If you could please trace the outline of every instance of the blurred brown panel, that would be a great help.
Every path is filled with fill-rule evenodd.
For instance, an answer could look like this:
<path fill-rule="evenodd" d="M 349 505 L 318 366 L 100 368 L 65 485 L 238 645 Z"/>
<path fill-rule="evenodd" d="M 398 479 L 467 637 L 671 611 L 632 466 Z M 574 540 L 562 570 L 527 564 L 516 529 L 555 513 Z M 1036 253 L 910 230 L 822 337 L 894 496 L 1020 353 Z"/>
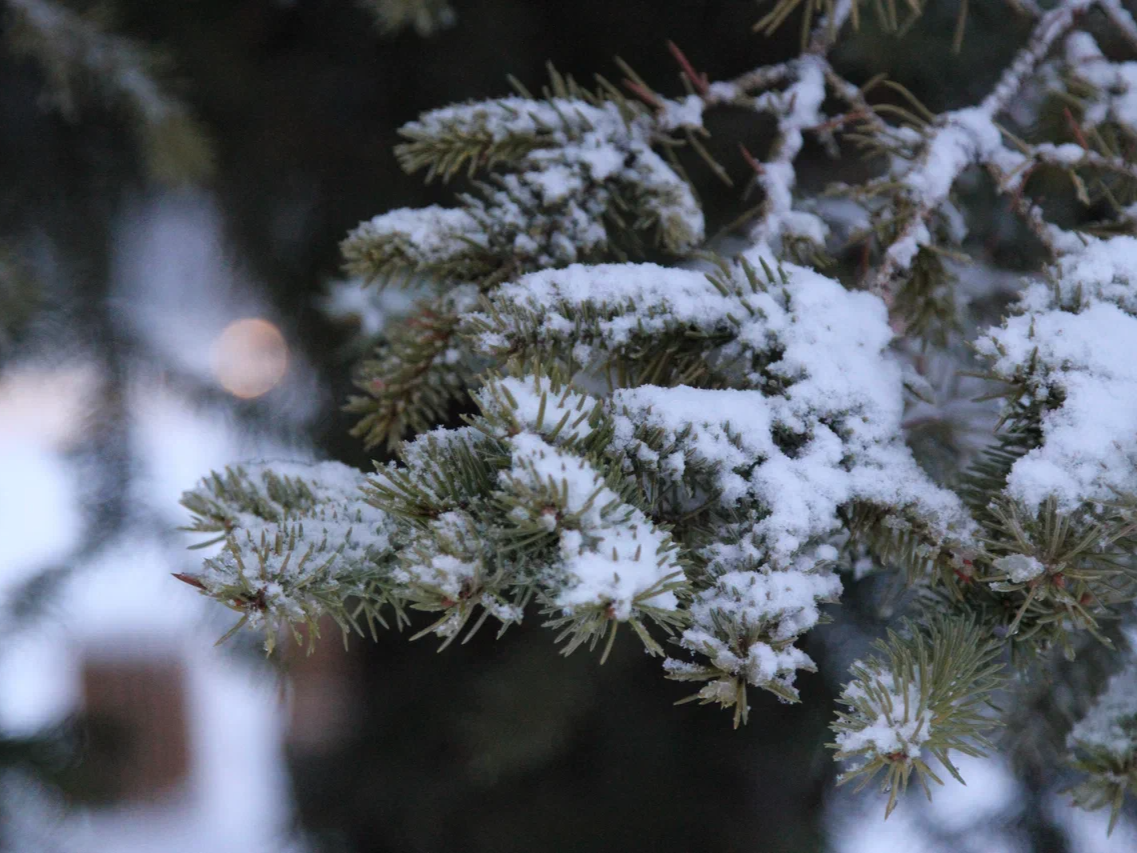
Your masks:
<path fill-rule="evenodd" d="M 358 698 L 354 684 L 358 663 L 356 656 L 344 648 L 339 627 L 332 619 L 320 623 L 320 637 L 309 655 L 306 638 L 303 646 L 289 645 L 287 670 L 290 683 L 291 701 L 286 743 L 293 755 L 314 755 L 331 751 L 349 736 L 357 712 Z"/>
<path fill-rule="evenodd" d="M 190 758 L 185 669 L 180 658 L 163 654 L 152 657 L 102 655 L 86 657 L 82 670 L 82 685 L 87 746 L 85 760 L 91 777 L 100 779 L 101 796 L 112 801 L 153 801 L 182 786 L 188 775 Z"/>

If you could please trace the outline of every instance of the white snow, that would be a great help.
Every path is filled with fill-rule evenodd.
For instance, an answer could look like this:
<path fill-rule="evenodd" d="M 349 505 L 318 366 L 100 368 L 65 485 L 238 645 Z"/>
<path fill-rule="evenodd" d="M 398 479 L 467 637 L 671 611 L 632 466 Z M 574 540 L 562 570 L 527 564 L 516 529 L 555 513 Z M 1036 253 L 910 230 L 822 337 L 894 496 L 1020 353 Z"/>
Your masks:
<path fill-rule="evenodd" d="M 762 214 L 749 235 L 755 243 L 776 249 L 787 236 L 805 237 L 822 247 L 828 230 L 823 221 L 813 214 L 793 209 L 793 190 L 797 180 L 794 162 L 804 143 L 804 130 L 822 123 L 824 119 L 821 108 L 826 96 L 825 75 L 826 64 L 820 57 L 806 55 L 786 64 L 793 81 L 782 91 L 768 90 L 755 98 L 751 107 L 756 111 L 772 113 L 778 124 L 778 141 L 773 155 L 754 179 L 766 194 Z"/>
<path fill-rule="evenodd" d="M 349 254 L 366 258 L 372 243 L 385 255 L 396 251 L 407 256 L 409 267 L 421 271 L 468 255 L 471 244 L 512 252 L 523 268 L 561 266 L 593 258 L 608 249 L 611 239 L 605 217 L 619 196 L 636 198 L 637 214 L 657 223 L 663 248 L 678 255 L 701 243 L 705 232 L 702 211 L 687 183 L 652 147 L 657 135 L 685 126 L 701 126 L 701 104 L 694 101 L 670 102 L 662 116 L 625 116 L 615 103 L 594 104 L 565 98 L 538 101 L 514 97 L 449 106 L 426 113 L 400 130 L 411 146 L 421 140 L 475 140 L 484 149 L 485 166 L 495 166 L 503 153 L 509 154 L 509 168 L 498 172 L 495 184 L 482 192 L 475 211 L 434 207 L 392 211 L 361 224 L 344 242 Z"/>
<path fill-rule="evenodd" d="M 476 219 L 466 210 L 433 205 L 422 208 L 402 208 L 389 211 L 362 223 L 349 235 L 348 240 L 362 242 L 384 240 L 398 246 L 419 264 L 434 264 L 443 263 L 468 251 L 470 242 L 485 244 L 484 231 Z"/>
<path fill-rule="evenodd" d="M 1068 736 L 1068 743 L 1071 748 L 1083 747 L 1103 749 L 1121 761 L 1129 760 L 1137 751 L 1137 666 L 1131 662 L 1111 678 L 1105 691 L 1097 700 L 1090 712 L 1073 727 Z"/>
<path fill-rule="evenodd" d="M 1086 501 L 1098 501 L 1137 488 L 1137 376 L 1137 317 L 1133 313 L 1137 287 L 1130 277 L 1137 239 L 1121 237 L 1089 244 L 1085 251 L 1062 259 L 1049 275 L 1053 283 L 1035 282 L 1026 287 L 1017 314 L 1006 319 L 1002 327 L 989 329 L 977 342 L 978 350 L 990 359 L 994 373 L 1003 379 L 1024 382 L 1038 399 L 1057 398 L 1042 416 L 1043 443 L 1014 464 L 1008 482 L 1007 493 L 1031 506 L 1053 496 L 1064 510 Z"/>
<path fill-rule="evenodd" d="M 598 401 L 575 391 L 568 385 L 555 391 L 548 377 L 534 377 L 525 378 L 505 377 L 491 381 L 474 395 L 483 411 L 503 414 L 519 426 L 546 436 L 559 426 L 556 441 L 560 445 L 572 439 L 583 439 L 592 433 L 591 418 Z"/>
<path fill-rule="evenodd" d="M 645 338 L 692 329 L 724 335 L 727 340 L 711 362 L 728 365 L 744 388 L 708 389 L 646 386 L 616 389 L 607 400 L 615 428 L 613 446 L 629 459 L 658 465 L 664 482 L 683 484 L 692 465 L 710 471 L 717 504 L 743 513 L 701 554 L 720 578 L 699 594 L 691 608 L 695 624 L 684 634 L 684 646 L 708 654 L 720 667 L 761 683 L 777 679 L 788 686 L 786 667 L 811 666 L 805 654 L 784 645 L 817 623 L 819 602 L 836 599 L 841 585 L 813 549 L 842 528 L 838 510 L 856 500 L 901 509 L 894 523 L 905 526 L 904 512 L 917 519 L 933 539 L 966 538 L 973 526 L 957 497 L 931 483 L 902 442 L 903 380 L 899 362 L 886 351 L 892 335 L 882 300 L 863 292 L 852 292 L 809 269 L 783 264 L 785 279 L 754 292 L 737 266 L 724 292 L 700 272 L 647 265 L 609 264 L 542 271 L 503 286 L 494 298 L 500 306 L 526 309 L 526 319 L 501 309 L 504 326 L 492 327 L 487 349 L 504 345 L 518 323 L 534 323 L 539 341 L 573 343 L 575 356 L 584 345 L 595 364 Z M 751 644 L 743 662 L 711 626 L 714 612 L 729 613 L 782 645 Z M 672 451 L 663 459 L 636 435 L 642 427 L 658 429 Z M 773 259 L 756 251 L 750 257 L 756 267 Z M 694 492 L 688 499 L 692 509 L 708 497 Z M 524 408 L 532 412 L 538 399 L 530 392 Z M 573 318 L 581 314 L 591 319 L 579 328 Z"/>
<path fill-rule="evenodd" d="M 674 609 L 677 601 L 673 593 L 665 590 L 653 595 L 644 595 L 681 570 L 671 541 L 636 508 L 623 504 L 586 460 L 560 450 L 531 433 L 521 433 L 509 439 L 513 456 L 513 468 L 499 476 L 506 487 L 514 480 L 534 488 L 553 483 L 564 495 L 564 513 L 574 515 L 580 527 L 560 529 L 561 567 L 569 579 L 556 596 L 557 602 L 567 613 L 584 604 L 611 606 L 616 619 L 624 620 L 633 615 L 633 605 L 639 603 L 662 609 Z"/>
<path fill-rule="evenodd" d="M 998 558 L 992 562 L 995 570 L 1006 573 L 1012 583 L 1025 583 L 1041 576 L 1045 571 L 1045 565 L 1036 558 L 1031 556 L 1020 554 L 1014 554 Z"/>
<path fill-rule="evenodd" d="M 865 691 L 857 681 L 851 682 L 842 695 L 841 701 L 854 704 L 858 711 L 868 716 L 863 729 L 838 731 L 835 741 L 842 752 L 849 755 L 863 755 L 866 760 L 899 753 L 911 758 L 919 758 L 922 745 L 931 737 L 932 721 L 927 709 L 920 706 L 920 684 L 914 680 L 908 681 L 903 688 L 895 683 L 891 673 L 884 669 L 867 667 L 862 663 L 857 663 L 875 677 L 871 690 Z"/>
<path fill-rule="evenodd" d="M 1107 121 L 1115 121 L 1132 131 L 1137 129 L 1137 62 L 1131 61 L 1113 63 L 1105 58 L 1092 35 L 1083 31 L 1070 33 L 1065 42 L 1065 58 L 1074 76 L 1097 89 L 1097 96 L 1090 99 L 1083 119 L 1088 126 L 1095 126 Z"/>

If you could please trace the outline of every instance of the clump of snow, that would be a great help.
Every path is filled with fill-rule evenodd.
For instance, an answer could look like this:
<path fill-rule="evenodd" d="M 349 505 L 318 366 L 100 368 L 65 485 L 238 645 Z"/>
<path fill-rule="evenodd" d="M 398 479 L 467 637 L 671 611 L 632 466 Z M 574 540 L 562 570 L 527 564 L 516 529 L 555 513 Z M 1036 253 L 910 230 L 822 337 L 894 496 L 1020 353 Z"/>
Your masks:
<path fill-rule="evenodd" d="M 686 128 L 703 128 L 704 99 L 697 95 L 690 95 L 681 99 L 663 101 L 664 107 L 657 119 L 662 130 L 670 131 Z"/>
<path fill-rule="evenodd" d="M 833 281 L 805 268 L 783 265 L 787 284 L 756 294 L 742 292 L 727 298 L 704 279 L 702 301 L 692 287 L 690 293 L 671 289 L 672 316 L 707 330 L 728 314 L 735 318 L 736 340 L 724 344 L 724 350 L 748 354 L 755 368 L 745 372 L 745 388 L 720 390 L 642 386 L 614 392 L 611 406 L 616 418 L 616 443 L 630 456 L 638 455 L 636 427 L 660 428 L 685 454 L 666 469 L 676 480 L 682 477 L 686 457 L 709 465 L 715 470 L 718 499 L 725 508 L 745 499 L 761 510 L 751 533 L 763 546 L 762 560 L 784 565 L 810 540 L 838 529 L 837 508 L 855 500 L 916 508 L 942 536 L 955 526 L 962 532 L 969 526 L 958 499 L 931 483 L 915 463 L 902 441 L 903 381 L 899 364 L 885 351 L 891 336 L 882 302 L 869 294 L 849 292 Z M 661 309 L 647 292 L 632 299 L 645 313 Z M 631 329 L 650 322 L 637 314 L 620 319 Z M 581 298 L 590 299 L 593 293 L 585 286 Z"/>
<path fill-rule="evenodd" d="M 819 603 L 836 600 L 842 590 L 839 579 L 829 571 L 819 569 L 815 558 L 805 557 L 789 571 L 734 571 L 719 575 L 712 586 L 697 595 L 690 608 L 693 626 L 683 633 L 683 647 L 704 654 L 718 670 L 742 678 L 749 684 L 762 686 L 774 683 L 791 692 L 796 670 L 814 671 L 814 664 L 806 653 L 791 644 L 794 639 L 817 624 L 820 617 Z M 737 642 L 738 637 L 723 637 L 714 625 L 725 618 L 738 626 L 743 642 Z"/>
<path fill-rule="evenodd" d="M 1068 736 L 1068 746 L 1103 750 L 1111 755 L 1124 760 L 1134 755 L 1137 750 L 1137 666 L 1131 663 L 1112 677 L 1106 690 L 1097 700 L 1090 712 L 1073 727 Z"/>
<path fill-rule="evenodd" d="M 844 757 L 864 755 L 867 762 L 879 757 L 892 758 L 899 756 L 918 759 L 923 744 L 932 736 L 932 720 L 928 709 L 922 706 L 920 684 L 914 679 L 898 685 L 890 672 L 880 667 L 858 662 L 851 668 L 865 671 L 872 679 L 867 685 L 858 680 L 850 681 L 839 700 L 853 709 L 854 716 L 861 724 L 860 728 L 849 728 L 838 731 L 835 742 Z"/>
<path fill-rule="evenodd" d="M 1077 250 L 1060 257 L 1043 281 L 1029 283 L 1020 296 L 1019 309 L 1026 311 L 1044 311 L 1056 306 L 1075 314 L 1099 302 L 1106 302 L 1114 305 L 1127 314 L 1137 316 L 1137 238 L 1130 236 L 1118 236 L 1107 240 L 1088 239 Z"/>
<path fill-rule="evenodd" d="M 1120 124 L 1131 131 L 1137 129 L 1137 62 L 1131 61 L 1114 63 L 1106 59 L 1091 34 L 1083 31 L 1070 33 L 1065 42 L 1065 58 L 1070 71 L 1076 78 L 1096 89 L 1096 95 L 1088 100 L 1083 118 L 1084 123 L 1092 127 L 1110 121 Z"/>
<path fill-rule="evenodd" d="M 561 589 L 555 595 L 556 604 L 568 613 L 585 604 L 611 607 L 615 619 L 625 620 L 633 616 L 633 605 L 642 604 L 671 611 L 678 603 L 673 592 L 663 590 L 650 594 L 681 570 L 674 543 L 639 510 L 624 503 L 587 460 L 556 448 L 532 433 L 521 433 L 509 439 L 513 461 L 512 468 L 499 474 L 504 488 L 509 489 L 520 483 L 531 490 L 550 485 L 560 491 L 559 515 L 572 517 L 572 524 L 557 525 L 560 561 L 552 574 L 565 573 L 565 582 L 552 582 Z"/>
<path fill-rule="evenodd" d="M 478 435 L 477 431 L 470 427 L 450 429 L 440 427 L 419 434 L 415 439 L 404 443 L 400 450 L 400 455 L 408 468 L 419 470 L 428 468 L 437 464 L 438 460 L 449 450 L 461 446 L 470 446 Z M 426 483 L 420 482 L 421 487 Z"/>
<path fill-rule="evenodd" d="M 1007 494 L 1032 507 L 1053 496 L 1064 511 L 1085 502 L 1109 499 L 1114 493 L 1137 490 L 1137 344 L 1136 285 L 1130 264 L 1137 253 L 1137 240 L 1127 236 L 1091 243 L 1085 251 L 1062 259 L 1051 272 L 1052 283 L 1034 282 L 1026 286 L 1016 314 L 1006 319 L 1002 327 L 989 329 L 977 342 L 977 349 L 990 360 L 993 373 L 1001 379 L 1024 386 L 1035 399 L 1044 403 L 1041 444 L 1015 463 L 1007 481 Z"/>
<path fill-rule="evenodd" d="M 256 534 L 269 527 L 312 518 L 330 507 L 345 515 L 358 514 L 364 526 L 374 531 L 376 545 L 380 544 L 386 519 L 382 513 L 364 503 L 362 489 L 366 484 L 366 475 L 352 467 L 332 461 L 310 463 L 282 461 L 252 463 L 231 467 L 221 474 L 215 473 L 202 480 L 196 488 L 184 494 L 182 501 L 195 515 L 194 531 L 220 531 L 229 534 L 241 531 Z"/>
<path fill-rule="evenodd" d="M 1022 554 L 1014 554 L 1001 557 L 993 561 L 993 565 L 996 570 L 1005 573 L 1013 583 L 1026 583 L 1040 577 L 1045 571 L 1045 565 L 1035 557 Z"/>
<path fill-rule="evenodd" d="M 921 163 L 904 175 L 904 182 L 921 204 L 938 205 L 946 199 L 954 182 L 963 170 L 973 163 L 996 156 L 1003 146 L 1001 134 L 988 111 L 980 106 L 949 112 L 941 125 L 929 137 Z"/>
<path fill-rule="evenodd" d="M 406 562 L 394 574 L 395 579 L 404 582 L 421 581 L 435 587 L 453 600 L 458 600 L 470 583 L 479 575 L 481 568 L 476 557 L 439 552 L 434 554 L 427 560 Z M 467 551 L 462 545 L 471 539 L 469 519 L 461 512 L 451 511 L 442 514 L 431 522 L 435 535 L 454 551 Z"/>
<path fill-rule="evenodd" d="M 592 417 L 597 407 L 597 400 L 573 390 L 569 385 L 556 389 L 548 377 L 528 376 L 524 378 L 508 377 L 493 380 L 473 395 L 484 413 L 503 417 L 516 426 L 548 437 L 555 429 L 557 444 L 585 438 L 592 433 Z"/>
<path fill-rule="evenodd" d="M 429 522 L 430 548 L 410 548 L 403 553 L 400 566 L 391 573 L 391 578 L 405 589 L 407 595 L 413 599 L 418 589 L 428 590 L 427 598 L 441 595 L 451 608 L 450 617 L 434 627 L 434 633 L 441 637 L 453 637 L 465 624 L 464 613 L 477 605 L 504 623 L 522 621 L 523 613 L 520 607 L 505 602 L 494 589 L 489 588 L 482 582 L 492 571 L 483 560 L 476 526 L 469 514 L 459 511 L 448 511 Z"/>

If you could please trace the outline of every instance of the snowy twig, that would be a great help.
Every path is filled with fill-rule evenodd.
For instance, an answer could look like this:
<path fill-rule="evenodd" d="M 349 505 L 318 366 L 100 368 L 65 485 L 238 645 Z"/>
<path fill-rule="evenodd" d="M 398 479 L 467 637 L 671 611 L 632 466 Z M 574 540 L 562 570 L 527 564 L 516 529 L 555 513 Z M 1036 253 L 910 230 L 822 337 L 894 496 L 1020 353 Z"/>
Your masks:
<path fill-rule="evenodd" d="M 1137 49 L 1137 23 L 1129 11 L 1124 8 L 1119 0 L 1100 0 L 1100 6 L 1117 30 L 1130 44 L 1133 48 Z"/>
<path fill-rule="evenodd" d="M 944 114 L 926 141 L 921 161 L 903 177 L 914 206 L 869 282 L 868 288 L 891 304 L 893 280 L 900 273 L 908 269 L 919 248 L 930 240 L 927 223 L 932 214 L 946 202 L 951 189 L 960 174 L 971 165 L 989 163 L 1002 167 L 1021 156 L 1009 151 L 1002 143 L 1000 133 L 992 121 L 1011 101 L 1058 38 L 1072 26 L 1076 15 L 1087 8 L 1094 0 L 1065 0 L 1062 4 L 1044 15 L 1037 24 L 1027 44 L 1019 53 L 993 89 L 977 106 Z"/>

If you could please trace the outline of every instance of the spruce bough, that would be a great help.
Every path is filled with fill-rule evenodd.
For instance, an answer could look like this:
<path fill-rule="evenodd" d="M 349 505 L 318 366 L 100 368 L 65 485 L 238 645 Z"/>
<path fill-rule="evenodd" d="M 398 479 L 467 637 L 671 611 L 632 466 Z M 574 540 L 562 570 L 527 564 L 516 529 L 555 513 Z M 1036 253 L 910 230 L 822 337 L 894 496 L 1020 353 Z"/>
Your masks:
<path fill-rule="evenodd" d="M 835 42 L 860 19 L 860 2 L 826 2 L 798 58 L 712 83 L 675 48 L 688 94 L 665 98 L 625 66 L 626 80 L 589 90 L 555 72 L 544 92 L 445 107 L 407 125 L 396 154 L 405 169 L 470 183 L 454 206 L 390 211 L 358 226 L 342 244 L 347 271 L 375 287 L 414 286 L 425 296 L 409 314 L 390 323 L 378 351 L 358 368 L 358 436 L 397 455 L 368 475 L 338 464 L 255 463 L 210 476 L 184 498 L 196 529 L 222 546 L 188 582 L 265 629 L 270 652 L 279 633 L 332 617 L 348 635 L 413 624 L 445 645 L 531 618 L 543 619 L 567 653 L 585 645 L 605 658 L 620 634 L 633 635 L 673 679 L 694 684 L 693 700 L 729 708 L 736 726 L 747 721 L 751 687 L 797 702 L 797 673 L 816 669 L 800 642 L 848 586 L 868 573 L 895 573 L 909 586 L 909 612 L 850 673 L 832 729 L 846 779 L 882 779 L 890 813 L 910 780 L 941 782 L 929 758 L 958 779 L 950 753 L 984 754 L 1001 719 L 996 699 L 1037 679 L 1037 661 L 1123 636 L 1105 623 L 1130 618 L 1137 565 L 1137 240 L 1132 236 L 1137 165 L 1124 154 L 1137 139 L 1137 63 L 1106 60 L 1093 35 L 1106 23 L 1137 55 L 1137 25 L 1117 0 L 1063 0 L 1048 10 L 1023 6 L 1036 20 L 1028 41 L 978 104 L 935 115 L 897 84 L 909 107 L 870 100 L 880 81 L 858 87 L 828 59 Z M 746 153 L 763 196 L 732 244 L 707 239 L 702 209 L 682 163 L 722 175 L 703 144 L 705 114 L 729 105 L 772 116 L 777 138 L 762 163 Z M 1116 647 L 1114 680 L 1068 739 L 1076 805 L 1118 809 L 1137 776 L 1136 671 L 1127 649 Z M 999 319 L 984 318 L 978 305 L 999 293 L 990 269 L 960 261 L 968 232 L 964 176 L 986 173 L 1038 245 L 1041 261 Z M 980 377 L 998 423 L 942 462 L 920 439 L 921 426 L 967 432 L 930 365 L 937 361 Z M 838 150 L 857 144 L 878 168 L 874 178 L 811 195 L 798 191 L 795 163 L 810 136 Z M 1112 217 L 1060 228 L 1034 198 L 1036 175 L 1063 174 L 1075 205 L 1110 201 Z M 761 24 L 774 27 L 799 4 L 783 2 Z M 1069 120 L 1056 135 L 1044 118 L 1059 108 Z M 455 423 L 455 403 L 475 412 Z"/>

